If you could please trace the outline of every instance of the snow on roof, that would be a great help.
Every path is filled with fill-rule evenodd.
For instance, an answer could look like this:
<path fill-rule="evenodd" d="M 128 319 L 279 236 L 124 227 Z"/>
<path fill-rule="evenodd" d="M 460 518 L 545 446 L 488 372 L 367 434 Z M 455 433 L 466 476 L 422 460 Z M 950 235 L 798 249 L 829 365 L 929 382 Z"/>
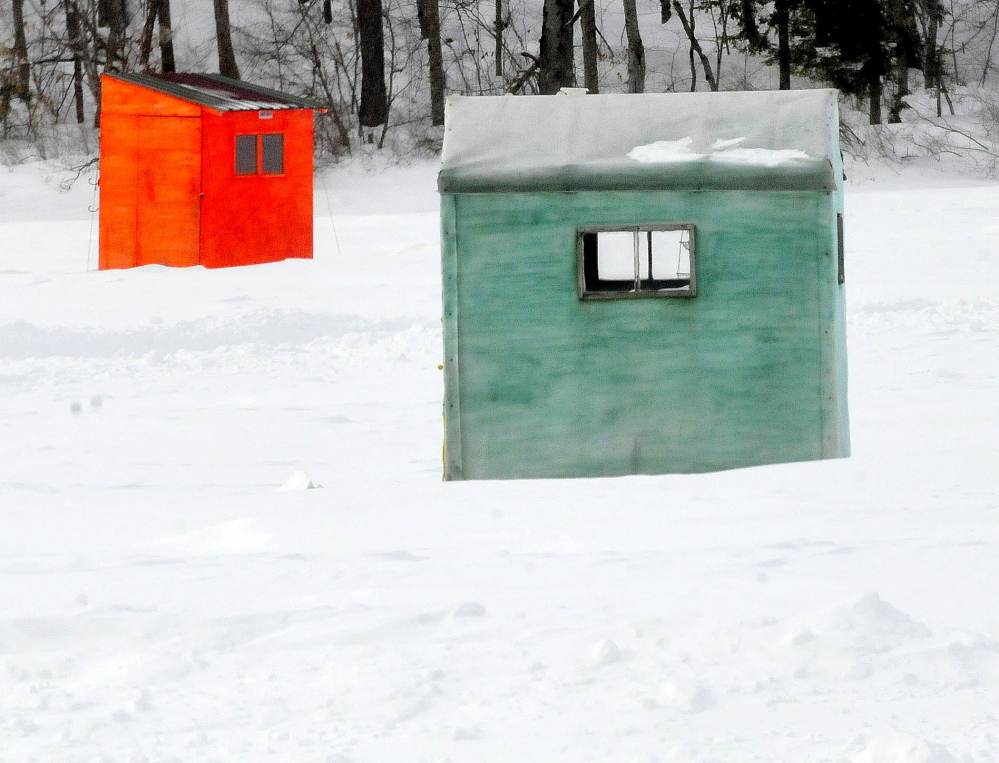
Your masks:
<path fill-rule="evenodd" d="M 833 190 L 838 186 L 833 167 L 839 163 L 837 91 L 823 90 L 698 93 L 467 97 L 455 96 L 448 100 L 439 188 L 443 192 L 714 189 Z"/>
<path fill-rule="evenodd" d="M 116 73 L 107 75 L 129 83 L 144 87 L 208 107 L 217 111 L 242 111 L 304 109 L 323 109 L 322 104 L 311 99 L 291 95 L 220 75 L 199 73 L 166 73 L 162 74 L 140 73 Z"/>

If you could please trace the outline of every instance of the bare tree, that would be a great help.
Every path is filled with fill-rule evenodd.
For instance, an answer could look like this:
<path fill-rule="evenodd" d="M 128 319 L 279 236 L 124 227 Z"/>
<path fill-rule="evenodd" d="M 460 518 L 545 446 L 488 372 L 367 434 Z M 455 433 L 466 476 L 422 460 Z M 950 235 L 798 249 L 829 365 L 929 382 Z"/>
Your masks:
<path fill-rule="evenodd" d="M 232 42 L 230 17 L 228 0 L 213 0 L 220 74 L 235 79 L 239 79 L 240 75 L 236 60 Z"/>
<path fill-rule="evenodd" d="M 30 67 L 24 21 L 23 0 L 12 0 L 12 10 L 14 30 L 14 47 L 13 51 L 16 70 L 13 79 L 11 94 L 26 102 L 30 101 Z"/>
<path fill-rule="evenodd" d="M 791 62 L 790 39 L 790 15 L 789 0 L 775 0 L 774 16 L 777 33 L 777 59 L 779 74 L 779 90 L 791 90 Z"/>
<path fill-rule="evenodd" d="M 538 89 L 541 94 L 555 94 L 563 87 L 574 87 L 575 81 L 573 47 L 573 0 L 544 0 L 538 74 Z"/>
<path fill-rule="evenodd" d="M 417 7 L 421 36 L 428 42 L 428 67 L 429 71 L 432 124 L 436 126 L 443 125 L 444 121 L 446 78 L 444 69 L 441 42 L 439 9 L 438 0 L 417 0 Z M 498 61 L 501 55 L 497 54 Z"/>
<path fill-rule="evenodd" d="M 78 9 L 75 0 L 63 0 L 63 4 L 68 42 L 73 62 L 73 86 L 76 122 L 83 125 L 85 119 L 85 112 L 83 82 L 83 61 L 85 49 Z"/>
<path fill-rule="evenodd" d="M 158 11 L 159 43 L 161 58 L 161 70 L 165 73 L 171 73 L 176 71 L 173 40 L 173 31 L 171 17 L 170 0 L 156 0 Z"/>
<path fill-rule="evenodd" d="M 385 75 L 384 36 L 381 0 L 357 0 L 356 16 L 357 20 L 357 34 L 361 63 L 361 93 L 359 115 L 359 119 L 361 127 L 374 127 L 386 124 L 388 116 L 388 101 Z"/>
<path fill-rule="evenodd" d="M 694 23 L 694 4 L 692 0 L 690 6 L 690 13 L 689 18 L 679 0 L 673 0 L 673 7 L 680 20 L 689 42 L 690 48 L 690 54 L 692 79 L 691 90 L 696 89 L 696 70 L 694 64 L 694 56 L 697 56 L 701 64 L 707 82 L 712 91 L 718 91 L 718 83 L 711 66 L 710 60 L 704 52 L 696 35 Z"/>
<path fill-rule="evenodd" d="M 146 16 L 140 39 L 139 54 L 139 68 L 145 71 L 150 68 L 150 59 L 151 55 L 153 34 L 156 20 L 158 13 L 157 0 L 149 0 L 146 10 Z"/>
<path fill-rule="evenodd" d="M 623 0 L 624 19 L 628 48 L 627 64 L 628 72 L 628 91 L 632 93 L 642 93 L 645 89 L 646 66 L 644 45 L 642 40 L 638 22 L 636 0 Z"/>
<path fill-rule="evenodd" d="M 106 52 L 105 71 L 123 71 L 125 67 L 125 49 L 127 42 L 127 29 L 128 21 L 127 8 L 125 0 L 98 0 L 98 26 L 107 26 L 109 30 L 105 48 Z"/>
<path fill-rule="evenodd" d="M 503 77 L 503 33 L 506 26 L 503 10 L 503 0 L 495 0 L 494 5 L 494 38 L 495 46 L 494 50 L 495 64 L 495 73 L 497 77 Z"/>
<path fill-rule="evenodd" d="M 598 60 L 599 54 L 595 8 L 595 0 L 579 0 L 579 7 L 578 14 L 580 22 L 584 78 L 584 85 L 591 94 L 599 93 Z"/>

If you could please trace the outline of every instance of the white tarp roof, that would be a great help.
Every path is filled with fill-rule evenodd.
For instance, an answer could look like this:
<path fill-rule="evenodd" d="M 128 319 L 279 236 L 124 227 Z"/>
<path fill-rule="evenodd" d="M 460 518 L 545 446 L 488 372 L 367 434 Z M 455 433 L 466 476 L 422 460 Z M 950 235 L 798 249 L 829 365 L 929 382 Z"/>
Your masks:
<path fill-rule="evenodd" d="M 837 92 L 832 90 L 700 93 L 451 97 L 447 104 L 440 187 L 442 192 L 480 192 L 513 190 L 698 189 L 834 190 L 837 186 L 833 168 L 838 162 Z"/>

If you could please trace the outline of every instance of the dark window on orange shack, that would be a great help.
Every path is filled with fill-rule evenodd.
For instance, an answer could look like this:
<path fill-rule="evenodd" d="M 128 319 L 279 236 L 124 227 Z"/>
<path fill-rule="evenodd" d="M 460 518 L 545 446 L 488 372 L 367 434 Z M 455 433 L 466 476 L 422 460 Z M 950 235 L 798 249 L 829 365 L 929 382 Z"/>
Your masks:
<path fill-rule="evenodd" d="M 237 175 L 252 175 L 257 174 L 257 135 L 237 135 L 235 146 L 235 169 Z"/>
<path fill-rule="evenodd" d="M 262 154 L 261 169 L 263 174 L 284 174 L 284 138 L 283 134 L 264 134 L 262 137 Z"/>

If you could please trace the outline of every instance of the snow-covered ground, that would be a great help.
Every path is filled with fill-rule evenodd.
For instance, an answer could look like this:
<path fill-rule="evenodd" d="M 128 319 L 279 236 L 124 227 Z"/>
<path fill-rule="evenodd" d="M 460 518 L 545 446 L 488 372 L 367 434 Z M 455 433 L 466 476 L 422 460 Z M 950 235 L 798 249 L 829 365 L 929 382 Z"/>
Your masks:
<path fill-rule="evenodd" d="M 328 175 L 316 194 L 316 259 L 245 268 L 97 272 L 92 188 L 83 180 L 62 194 L 38 166 L 0 172 L 0 759 L 3 763 L 384 762 L 642 761 L 928 763 L 999 762 L 999 186 L 854 167 L 846 206 L 852 459 L 760 468 L 718 474 L 565 481 L 441 483 L 441 346 L 435 168 L 426 164 L 368 175 L 346 169 Z M 279 490 L 299 470 L 323 489 Z"/>

